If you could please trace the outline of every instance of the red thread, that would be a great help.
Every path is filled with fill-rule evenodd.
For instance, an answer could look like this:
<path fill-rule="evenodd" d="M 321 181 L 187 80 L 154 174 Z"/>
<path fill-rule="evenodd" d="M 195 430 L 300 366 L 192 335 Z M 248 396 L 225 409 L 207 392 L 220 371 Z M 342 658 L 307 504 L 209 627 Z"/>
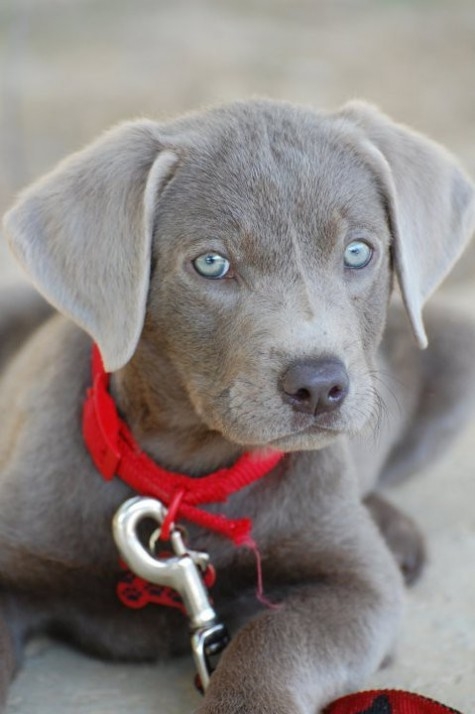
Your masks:
<path fill-rule="evenodd" d="M 259 550 L 255 542 L 251 538 L 248 545 L 252 550 L 256 560 L 257 584 L 256 597 L 260 603 L 269 609 L 276 610 L 281 609 L 281 604 L 272 602 L 265 596 L 263 583 L 262 562 L 262 558 Z"/>

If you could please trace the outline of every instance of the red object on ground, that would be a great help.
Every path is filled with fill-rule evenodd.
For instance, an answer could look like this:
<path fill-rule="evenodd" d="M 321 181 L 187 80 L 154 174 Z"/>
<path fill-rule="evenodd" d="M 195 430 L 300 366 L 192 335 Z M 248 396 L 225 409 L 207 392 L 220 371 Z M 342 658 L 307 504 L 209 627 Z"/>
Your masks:
<path fill-rule="evenodd" d="M 462 714 L 456 710 L 421 695 L 398 690 L 373 690 L 349 695 L 335 701 L 324 710 L 324 714 Z"/>

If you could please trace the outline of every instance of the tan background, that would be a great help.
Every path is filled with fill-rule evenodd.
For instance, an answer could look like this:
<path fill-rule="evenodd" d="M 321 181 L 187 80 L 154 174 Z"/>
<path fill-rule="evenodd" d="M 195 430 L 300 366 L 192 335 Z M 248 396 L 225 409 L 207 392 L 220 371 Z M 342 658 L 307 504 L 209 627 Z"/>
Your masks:
<path fill-rule="evenodd" d="M 157 0 L 0 0 L 0 211 L 6 208 L 17 190 L 53 165 L 60 157 L 77 148 L 115 121 L 137 115 L 165 117 L 205 104 L 258 94 L 332 108 L 352 97 L 368 98 L 396 117 L 446 144 L 475 176 L 475 0 L 397 2 L 393 0 Z M 419 519 L 429 539 L 431 558 L 425 578 L 409 596 L 408 614 L 394 663 L 374 677 L 371 685 L 407 687 L 438 698 L 468 714 L 475 711 L 475 496 L 473 451 L 475 427 L 471 427 L 441 465 L 392 495 Z M 186 660 L 176 665 L 128 667 L 99 663 L 82 657 L 61 646 L 41 641 L 31 646 L 27 662 L 12 691 L 9 714 L 129 712 L 170 714 L 192 710 L 198 700 L 190 683 L 191 668 Z M 473 280 L 475 261 L 471 250 L 452 280 L 450 298 L 475 315 Z M 0 282 L 19 279 L 0 238 Z"/>

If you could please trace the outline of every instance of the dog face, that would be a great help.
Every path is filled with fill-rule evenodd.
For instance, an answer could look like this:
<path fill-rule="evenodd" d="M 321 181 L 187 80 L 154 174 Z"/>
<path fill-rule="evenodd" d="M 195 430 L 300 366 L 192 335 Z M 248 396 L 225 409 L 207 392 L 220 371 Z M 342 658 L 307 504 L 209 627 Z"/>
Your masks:
<path fill-rule="evenodd" d="M 240 116 L 226 114 L 201 133 L 201 146 L 189 151 L 162 194 L 154 230 L 153 253 L 154 263 L 144 337 L 168 356 L 196 412 L 206 425 L 234 442 L 246 445 L 266 444 L 285 449 L 319 448 L 341 432 L 358 432 L 376 409 L 372 377 L 376 349 L 382 333 L 390 288 L 390 235 L 387 215 L 374 173 L 349 146 L 341 145 L 332 130 L 315 119 L 302 134 L 290 115 L 265 112 L 257 118 L 242 111 Z"/>
<path fill-rule="evenodd" d="M 284 104 L 260 101 L 239 103 L 163 125 L 143 120 L 123 125 L 65 162 L 26 192 L 5 219 L 12 247 L 45 297 L 98 341 L 107 369 L 118 370 L 148 354 L 147 388 L 153 396 L 158 379 L 186 399 L 191 416 L 238 445 L 271 445 L 287 450 L 322 447 L 338 434 L 359 432 L 377 408 L 373 361 L 383 329 L 392 276 L 392 260 L 413 329 L 422 347 L 426 343 L 421 314 L 422 305 L 453 264 L 474 230 L 475 219 L 473 187 L 454 161 L 436 145 L 400 127 L 367 105 L 351 104 L 337 114 L 320 115 Z"/>

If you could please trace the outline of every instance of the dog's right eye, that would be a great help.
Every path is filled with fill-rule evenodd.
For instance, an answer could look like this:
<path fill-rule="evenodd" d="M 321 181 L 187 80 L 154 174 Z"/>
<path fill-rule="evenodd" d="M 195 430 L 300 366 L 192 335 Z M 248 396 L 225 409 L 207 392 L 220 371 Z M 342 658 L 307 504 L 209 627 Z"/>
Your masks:
<path fill-rule="evenodd" d="M 223 256 L 217 253 L 207 253 L 196 258 L 192 263 L 196 271 L 203 277 L 211 279 L 220 279 L 226 277 L 230 270 L 230 262 Z"/>
<path fill-rule="evenodd" d="M 373 249 L 366 241 L 360 240 L 354 240 L 347 245 L 344 254 L 344 263 L 346 268 L 357 269 L 361 269 L 367 266 L 370 262 L 373 255 Z"/>

